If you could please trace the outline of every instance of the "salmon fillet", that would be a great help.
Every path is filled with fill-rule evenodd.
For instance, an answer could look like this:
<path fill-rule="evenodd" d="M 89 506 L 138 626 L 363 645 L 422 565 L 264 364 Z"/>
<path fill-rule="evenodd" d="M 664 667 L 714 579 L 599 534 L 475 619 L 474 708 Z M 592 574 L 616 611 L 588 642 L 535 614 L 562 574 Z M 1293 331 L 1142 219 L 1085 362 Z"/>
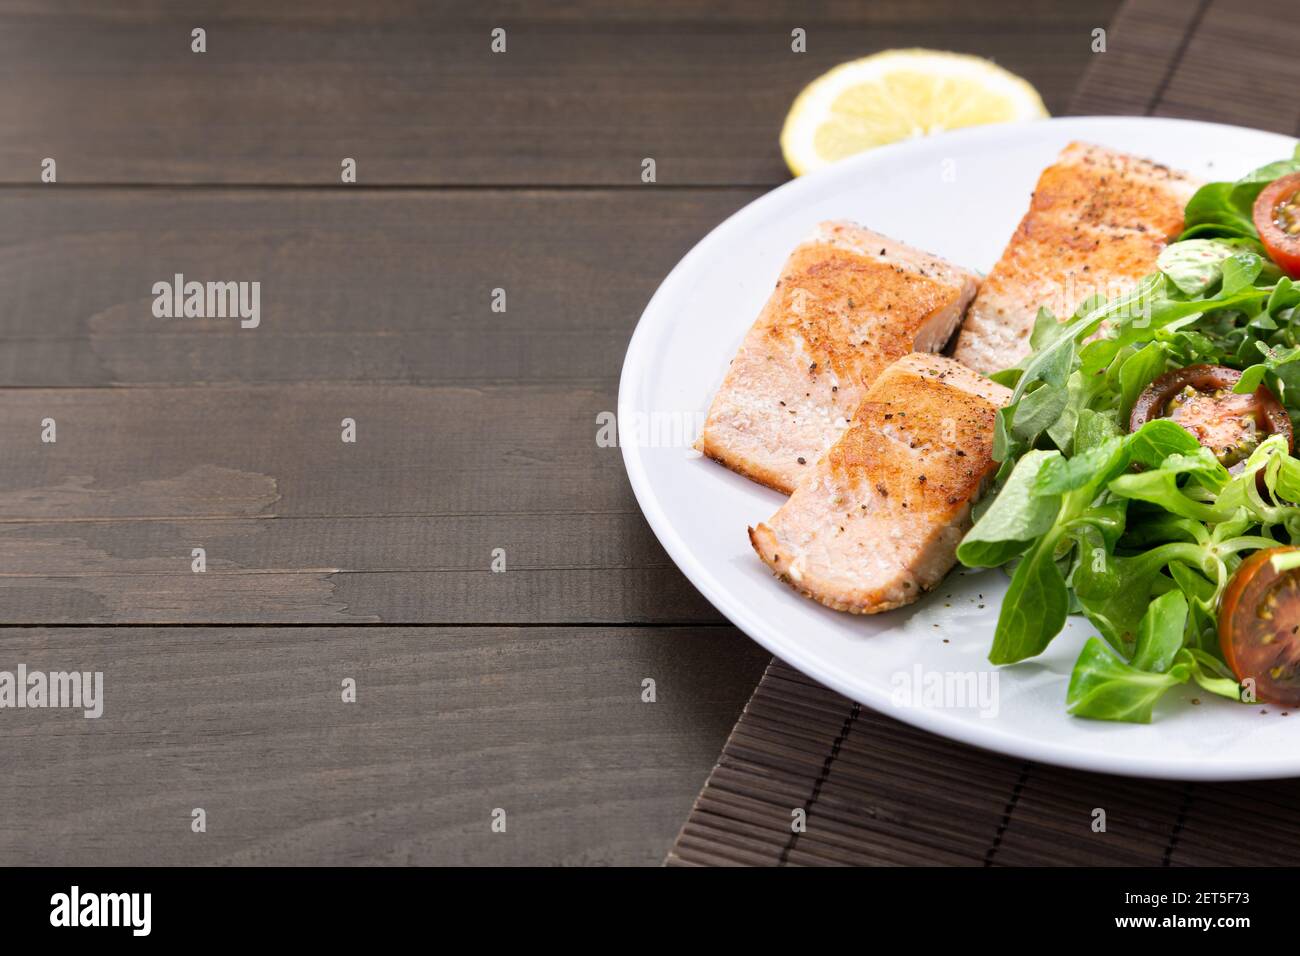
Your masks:
<path fill-rule="evenodd" d="M 1182 173 L 1140 158 L 1101 147 L 1075 142 L 1064 148 L 1056 163 L 1042 172 L 1032 197 L 1030 207 L 996 265 L 984 281 L 959 334 L 953 357 L 985 375 L 1014 365 L 1030 352 L 1029 338 L 1040 305 L 1048 308 L 1060 320 L 1068 319 L 1085 299 L 1099 293 L 1111 298 L 1131 289 L 1139 279 L 1155 270 L 1156 257 L 1183 229 L 1183 209 L 1199 183 Z"/>
<path fill-rule="evenodd" d="M 917 350 L 938 351 L 946 345 L 977 287 L 975 274 L 876 233 L 846 222 L 825 222 L 788 257 L 776 287 L 737 353 L 709 410 L 697 449 L 736 472 L 788 494 L 847 427 L 848 420 L 879 373 L 901 356 Z"/>
<path fill-rule="evenodd" d="M 769 521 L 749 530 L 752 547 L 777 575 L 805 595 L 829 607 L 855 613 L 875 613 L 908 604 L 939 583 L 954 564 L 957 545 L 971 525 L 971 509 L 996 471 L 992 448 L 996 411 L 1010 399 L 1010 391 L 944 356 L 916 353 L 900 359 L 879 376 L 854 416 L 853 423 Z"/>

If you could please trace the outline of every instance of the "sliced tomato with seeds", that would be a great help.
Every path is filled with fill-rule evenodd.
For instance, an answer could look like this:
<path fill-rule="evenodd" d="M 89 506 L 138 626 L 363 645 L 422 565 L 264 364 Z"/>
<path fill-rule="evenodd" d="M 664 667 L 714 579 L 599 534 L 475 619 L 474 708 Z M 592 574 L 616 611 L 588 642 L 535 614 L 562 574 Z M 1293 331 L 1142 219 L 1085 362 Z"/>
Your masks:
<path fill-rule="evenodd" d="M 1300 548 L 1280 547 L 1255 552 L 1239 566 L 1221 600 L 1218 621 L 1220 644 L 1226 663 L 1240 682 L 1253 678 L 1256 700 L 1283 706 L 1300 706 L 1300 567 L 1278 571 L 1272 557 L 1296 553 Z"/>
<path fill-rule="evenodd" d="M 1156 418 L 1168 418 L 1185 428 L 1225 466 L 1230 468 L 1243 463 L 1265 438 L 1273 434 L 1285 435 L 1289 452 L 1294 444 L 1292 424 L 1286 411 L 1266 385 L 1260 385 L 1253 393 L 1237 394 L 1232 391 L 1242 376 L 1240 371 L 1218 365 L 1193 365 L 1166 373 L 1151 383 L 1134 404 L 1130 418 L 1130 431 L 1136 431 L 1146 422 Z"/>
<path fill-rule="evenodd" d="M 1252 217 L 1262 243 L 1270 258 L 1293 279 L 1300 277 L 1300 173 L 1293 173 L 1276 179 L 1262 190 L 1253 206 Z"/>

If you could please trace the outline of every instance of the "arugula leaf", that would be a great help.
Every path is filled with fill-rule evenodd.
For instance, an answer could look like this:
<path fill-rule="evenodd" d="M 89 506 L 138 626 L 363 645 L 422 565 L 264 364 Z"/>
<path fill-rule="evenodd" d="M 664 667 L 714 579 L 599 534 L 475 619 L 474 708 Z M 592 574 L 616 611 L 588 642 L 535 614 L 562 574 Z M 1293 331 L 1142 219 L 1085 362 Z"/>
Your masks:
<path fill-rule="evenodd" d="M 1237 384 L 1233 389 L 1234 393 L 1243 394 L 1253 392 L 1262 384 L 1269 367 L 1264 363 L 1259 363 L 1244 370 Z"/>
<path fill-rule="evenodd" d="M 1079 351 L 1081 373 L 1090 377 L 1097 377 L 1111 365 L 1122 350 L 1121 344 L 1115 337 L 1096 339 L 1090 342 Z"/>
<path fill-rule="evenodd" d="M 1008 388 L 1014 389 L 1023 373 L 1022 367 L 1018 364 L 989 374 L 988 378 L 996 383 Z"/>
<path fill-rule="evenodd" d="M 1040 307 L 1036 315 L 1030 338 L 1030 345 L 1032 350 L 1037 351 L 1043 349 L 1065 335 L 1068 326 L 1058 320 L 1052 312 L 1046 307 Z"/>
<path fill-rule="evenodd" d="M 1092 458 L 1096 467 L 1081 485 L 1070 479 L 1066 484 L 1075 485 L 1062 495 L 1053 526 L 1043 534 L 1017 567 L 1002 607 L 989 659 L 994 663 L 1009 663 L 1040 654 L 1061 630 L 1070 606 L 1069 593 L 1059 561 L 1064 562 L 1069 554 L 1057 554 L 1057 544 L 1070 545 L 1074 528 L 1089 526 L 1076 523 L 1089 509 L 1108 481 L 1129 465 L 1125 439 L 1115 438 L 1097 447 L 1105 452 Z"/>
<path fill-rule="evenodd" d="M 1230 195 L 1230 201 L 1235 208 L 1249 211 L 1253 210 L 1253 205 L 1259 194 L 1268 184 L 1282 176 L 1300 171 L 1300 160 L 1293 158 L 1267 164 L 1249 173 L 1234 183 Z"/>
<path fill-rule="evenodd" d="M 1144 316 L 1148 309 L 1147 301 L 1162 288 L 1164 280 L 1162 274 L 1156 273 L 1141 280 L 1133 290 L 1072 320 L 1066 327 L 1066 331 L 1043 349 L 1032 354 L 1025 364 L 1024 371 L 1017 384 L 1011 401 L 1016 402 L 1023 396 L 1029 384 L 1042 380 L 1046 374 L 1056 374 L 1062 366 L 1061 352 L 1073 351 L 1075 342 L 1084 340 L 1098 329 L 1106 319 L 1134 313 Z"/>
<path fill-rule="evenodd" d="M 1189 641 L 1207 642 L 1212 646 L 1218 646 L 1217 623 L 1215 615 L 1218 589 L 1215 583 L 1207 579 L 1200 571 L 1181 561 L 1171 561 L 1168 567 L 1171 576 L 1188 600 L 1191 618 Z"/>
<path fill-rule="evenodd" d="M 1062 387 L 1043 382 L 1040 387 L 1023 396 L 1016 404 L 1011 424 L 1011 432 L 1016 438 L 1032 444 L 1040 434 L 1056 421 L 1064 409 L 1068 398 L 1068 391 Z"/>
<path fill-rule="evenodd" d="M 1222 280 L 1220 289 L 1215 298 L 1226 298 L 1247 290 L 1254 291 L 1252 285 L 1264 269 L 1264 258 L 1254 251 L 1237 251 L 1221 262 Z"/>
<path fill-rule="evenodd" d="M 1081 513 L 1068 524 L 1067 531 L 1076 533 L 1085 526 L 1093 527 L 1101 536 L 1101 545 L 1107 553 L 1111 552 L 1120 538 L 1126 531 L 1128 499 L 1114 498 L 1094 505 Z"/>
<path fill-rule="evenodd" d="M 1150 721 L 1155 703 L 1170 688 L 1186 682 L 1191 675 L 1199 672 L 1200 665 L 1183 646 L 1189 611 L 1188 603 L 1181 591 L 1172 590 L 1152 601 L 1139 626 L 1135 650 L 1130 661 L 1125 662 L 1110 648 L 1094 637 L 1088 641 L 1076 662 L 1067 693 L 1068 710 L 1074 715 L 1099 719 L 1146 723 Z"/>

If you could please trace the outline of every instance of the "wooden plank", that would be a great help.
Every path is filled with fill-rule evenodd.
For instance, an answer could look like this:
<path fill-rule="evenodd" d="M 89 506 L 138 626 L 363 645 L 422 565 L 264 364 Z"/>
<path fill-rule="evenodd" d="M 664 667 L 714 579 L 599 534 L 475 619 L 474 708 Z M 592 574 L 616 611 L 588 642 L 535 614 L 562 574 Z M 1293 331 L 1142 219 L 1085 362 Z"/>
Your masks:
<path fill-rule="evenodd" d="M 0 859 L 9 865 L 342 864 L 650 864 L 658 862 L 767 657 L 733 629 L 375 628 L 234 628 L 0 629 L 0 669 L 102 671 L 104 712 L 98 720 L 64 709 L 5 709 L 0 725 L 6 772 L 0 775 Z M 357 681 L 357 703 L 343 704 L 340 687 L 347 676 Z M 206 810 L 207 833 L 191 832 L 191 811 Z M 506 833 L 491 832 L 492 810 L 506 809 Z M 655 703 L 642 702 L 644 678 L 655 680 Z"/>
<path fill-rule="evenodd" d="M 528 382 L 610 383 L 616 379 L 631 331 L 659 281 L 702 235 L 758 194 L 755 190 L 659 191 L 501 192 L 151 189 L 147 191 L 11 189 L 0 195 L 0 386 L 329 382 L 476 384 Z M 236 318 L 155 318 L 153 284 L 172 281 L 177 272 L 191 280 L 260 282 L 260 325 L 245 329 Z M 505 313 L 492 311 L 493 289 L 505 290 Z"/>
<path fill-rule="evenodd" d="M 122 519 L 0 523 L 0 598 L 4 623 L 158 623 L 481 623 L 724 622 L 674 567 L 637 513 L 611 513 L 211 520 Z M 196 574 L 191 567 L 193 547 L 205 549 L 206 572 Z M 505 570 L 492 570 L 495 549 L 504 550 Z"/>
<path fill-rule="evenodd" d="M 356 4 L 307 0 L 269 5 L 256 0 L 176 6 L 160 0 L 107 6 L 85 0 L 15 0 L 0 12 L 0 57 L 7 79 L 0 87 L 0 182 L 36 183 L 44 157 L 56 158 L 61 183 L 248 183 L 339 184 L 341 159 L 355 157 L 362 184 L 638 184 L 643 157 L 655 157 L 660 184 L 776 184 L 787 178 L 777 145 L 780 120 L 802 85 L 834 65 L 884 48 L 922 45 L 987 55 L 1025 76 L 1042 91 L 1050 109 L 1060 110 L 1088 56 L 1089 29 L 1108 21 L 1116 0 L 1086 8 L 1069 0 L 1030 4 L 900 0 L 872 3 L 666 3 L 480 4 L 399 2 Z M 507 28 L 507 53 L 490 53 L 490 30 Z M 207 53 L 191 53 L 191 28 L 207 30 Z M 790 30 L 807 30 L 807 53 L 791 53 Z"/>
<path fill-rule="evenodd" d="M 0 445 L 11 452 L 0 478 L 0 518 L 42 519 L 130 517 L 315 517 L 627 511 L 630 501 L 619 449 L 597 447 L 597 413 L 613 408 L 613 391 L 558 386 L 458 387 L 301 385 L 235 388 L 31 389 L 9 391 L 0 414 Z M 43 418 L 57 421 L 57 443 L 41 443 Z M 356 443 L 341 441 L 343 418 L 356 421 Z"/>
<path fill-rule="evenodd" d="M 292 623 L 723 622 L 671 563 L 637 513 L 617 447 L 598 447 L 596 414 L 615 405 L 613 391 L 553 386 L 462 388 L 305 385 L 240 388 L 163 388 L 11 391 L 0 409 L 0 446 L 11 451 L 0 474 L 0 601 L 4 623 Z M 356 420 L 357 443 L 342 442 L 340 421 Z M 41 443 L 41 421 L 55 420 L 57 442 Z M 192 571 L 192 548 L 205 548 L 206 572 Z M 495 548 L 504 550 L 505 572 L 491 570 Z"/>

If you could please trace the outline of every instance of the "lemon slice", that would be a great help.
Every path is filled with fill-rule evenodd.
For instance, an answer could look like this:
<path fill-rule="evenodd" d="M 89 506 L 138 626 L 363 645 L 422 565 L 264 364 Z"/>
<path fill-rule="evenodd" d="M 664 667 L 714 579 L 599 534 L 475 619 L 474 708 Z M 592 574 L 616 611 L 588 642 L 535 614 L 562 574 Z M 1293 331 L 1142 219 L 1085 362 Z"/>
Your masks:
<path fill-rule="evenodd" d="M 984 59 L 968 55 L 918 49 L 887 51 L 840 65 L 810 83 L 796 99 L 786 119 L 780 142 L 786 163 L 797 177 L 859 152 L 906 139 L 969 126 L 1047 117 L 1048 113 L 1037 91 L 1025 80 Z"/>

